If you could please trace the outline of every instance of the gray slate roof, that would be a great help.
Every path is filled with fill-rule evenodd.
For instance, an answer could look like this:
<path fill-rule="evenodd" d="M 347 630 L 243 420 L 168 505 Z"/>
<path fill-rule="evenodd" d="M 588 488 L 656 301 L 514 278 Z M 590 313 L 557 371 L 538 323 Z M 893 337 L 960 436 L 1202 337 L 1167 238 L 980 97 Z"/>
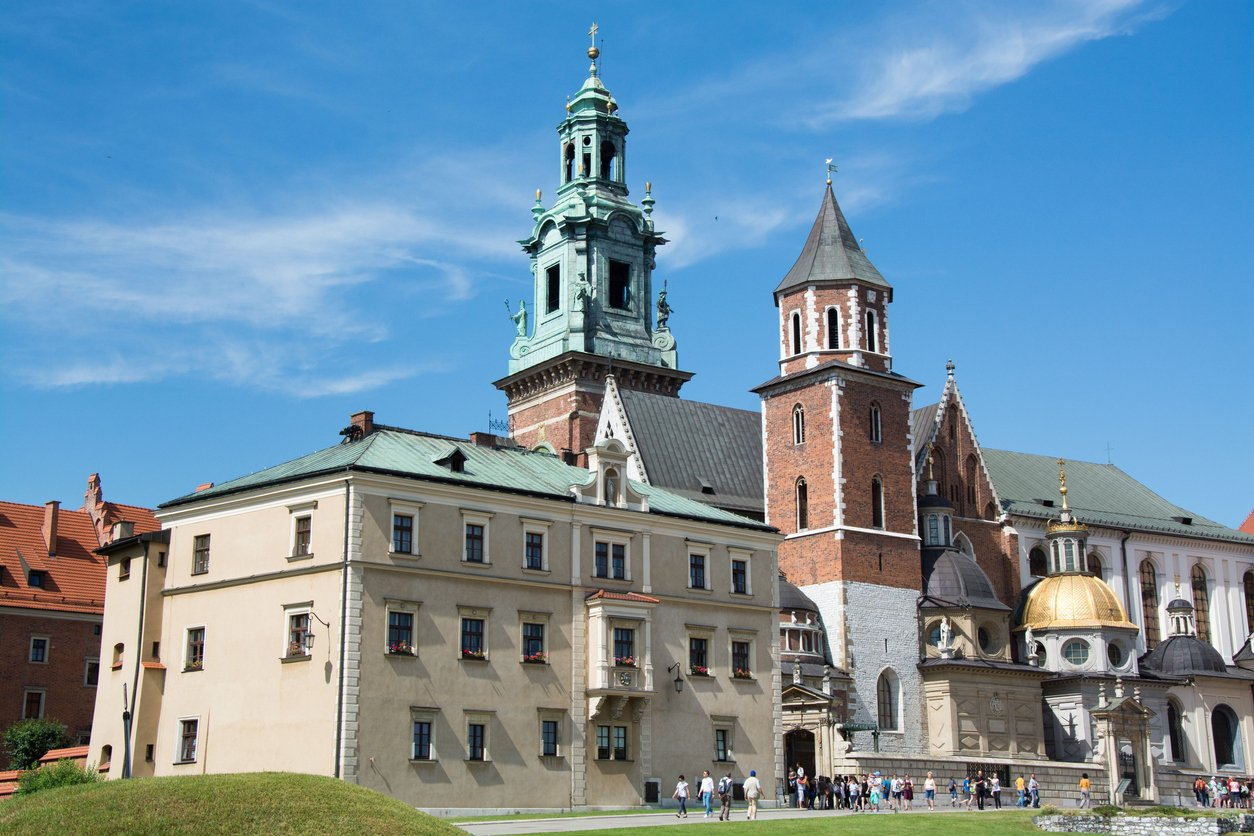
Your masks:
<path fill-rule="evenodd" d="M 1194 674 L 1227 676 L 1228 668 L 1221 654 L 1212 646 L 1193 636 L 1172 636 L 1159 644 L 1139 661 L 1140 668 L 1145 671 L 1152 671 L 1174 676 L 1184 676 Z"/>
<path fill-rule="evenodd" d="M 619 393 L 650 483 L 680 496 L 718 506 L 761 515 L 764 508 L 761 418 L 758 412 L 640 392 L 623 388 Z M 703 492 L 702 479 L 712 488 L 712 493 Z"/>
<path fill-rule="evenodd" d="M 910 411 L 911 431 L 916 453 L 916 465 L 920 473 L 925 473 L 927 446 L 926 442 L 930 441 L 940 403 L 933 403 Z"/>
<path fill-rule="evenodd" d="M 1080 522 L 1104 527 L 1228 541 L 1254 546 L 1254 536 L 1240 532 L 1170 503 L 1114 465 L 1066 460 L 1068 505 Z M 1053 457 L 983 448 L 983 457 L 1004 512 L 1044 520 L 1057 517 L 1060 512 L 1057 457 Z M 1052 500 L 1057 508 L 1042 504 L 1042 499 Z M 1174 518 L 1192 518 L 1188 524 Z"/>
<path fill-rule="evenodd" d="M 821 207 L 799 257 L 775 290 L 776 295 L 794 288 L 822 282 L 855 281 L 888 289 L 892 289 L 863 251 L 835 199 L 830 183 L 826 189 Z"/>
<path fill-rule="evenodd" d="M 925 555 L 924 562 L 925 585 L 927 599 L 922 606 L 968 606 L 1007 611 L 1011 609 L 999 600 L 987 575 L 970 556 L 953 550 L 947 550 L 934 558 Z"/>
<path fill-rule="evenodd" d="M 330 447 L 162 504 L 163 509 L 279 483 L 338 472 L 365 472 L 384 473 L 415 479 L 461 484 L 473 487 L 573 501 L 569 486 L 589 480 L 588 470 L 568 465 L 553 455 L 526 450 L 476 446 L 468 441 L 378 425 L 375 432 L 359 440 Z M 649 497 L 650 512 L 764 530 L 773 530 L 746 518 L 657 487 L 633 482 L 633 487 Z M 457 447 L 465 455 L 464 472 L 455 472 L 436 463 Z"/>

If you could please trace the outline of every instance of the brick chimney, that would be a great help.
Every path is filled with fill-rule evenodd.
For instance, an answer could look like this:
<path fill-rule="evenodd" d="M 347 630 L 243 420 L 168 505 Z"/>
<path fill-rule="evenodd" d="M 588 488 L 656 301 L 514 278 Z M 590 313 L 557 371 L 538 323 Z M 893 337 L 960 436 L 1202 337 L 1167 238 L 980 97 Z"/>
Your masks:
<path fill-rule="evenodd" d="M 57 555 L 57 547 L 59 508 L 60 501 L 48 501 L 45 505 L 43 532 L 47 547 L 47 553 L 50 558 Z"/>
<path fill-rule="evenodd" d="M 361 411 L 351 416 L 351 425 L 360 431 L 359 437 L 364 437 L 374 432 L 373 411 Z"/>

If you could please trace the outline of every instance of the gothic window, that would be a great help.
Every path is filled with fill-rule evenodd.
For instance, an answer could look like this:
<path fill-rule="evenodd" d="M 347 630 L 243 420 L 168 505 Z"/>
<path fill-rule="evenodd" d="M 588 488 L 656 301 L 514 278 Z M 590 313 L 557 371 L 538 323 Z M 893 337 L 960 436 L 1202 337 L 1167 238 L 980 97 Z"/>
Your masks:
<path fill-rule="evenodd" d="M 795 487 L 796 499 L 796 514 L 797 530 L 803 530 L 808 529 L 808 490 L 806 481 L 803 477 L 797 479 Z"/>
<path fill-rule="evenodd" d="M 996 507 L 992 501 L 986 504 L 984 512 L 984 518 L 987 520 L 992 521 L 997 518 Z"/>
<path fill-rule="evenodd" d="M 873 403 L 870 408 L 869 413 L 869 433 L 871 442 L 878 443 L 882 442 L 881 412 L 880 408 L 878 404 Z"/>
<path fill-rule="evenodd" d="M 805 415 L 803 406 L 797 403 L 793 410 L 793 432 L 794 444 L 797 445 L 805 443 Z"/>
<path fill-rule="evenodd" d="M 866 315 L 867 331 L 867 350 L 871 352 L 878 352 L 878 339 L 877 316 L 874 311 L 867 311 Z"/>
<path fill-rule="evenodd" d="M 793 313 L 791 319 L 791 334 L 792 338 L 791 349 L 791 353 L 794 355 L 800 354 L 802 350 L 801 318 L 799 313 Z"/>
<path fill-rule="evenodd" d="M 834 307 L 829 307 L 826 315 L 827 323 L 827 349 L 840 349 L 840 312 L 838 308 Z"/>
<path fill-rule="evenodd" d="M 967 457 L 965 464 L 966 499 L 969 504 L 971 514 L 976 514 L 977 500 L 976 490 L 978 466 L 978 461 L 975 455 L 972 454 Z"/>
<path fill-rule="evenodd" d="M 1206 573 L 1201 564 L 1195 564 L 1191 573 L 1192 596 L 1195 614 L 1195 621 L 1198 637 L 1205 641 L 1211 641 L 1208 594 Z"/>
<path fill-rule="evenodd" d="M 880 529 L 884 528 L 883 484 L 879 476 L 875 476 L 872 481 L 871 492 L 872 514 L 872 527 Z"/>
<path fill-rule="evenodd" d="M 1095 552 L 1090 552 L 1087 557 L 1086 564 L 1086 571 L 1100 579 L 1104 578 L 1103 565 L 1100 556 Z"/>
<path fill-rule="evenodd" d="M 575 155 L 575 149 L 572 143 L 565 146 L 564 159 L 564 175 L 563 182 L 567 183 L 571 181 L 573 176 L 573 172 Z"/>
<path fill-rule="evenodd" d="M 1245 601 L 1247 617 L 1247 632 L 1254 632 L 1254 572 L 1247 572 L 1244 576 L 1243 580 Z"/>
<path fill-rule="evenodd" d="M 1029 574 L 1035 577 L 1043 577 L 1048 574 L 1047 569 L 1047 559 L 1044 550 L 1038 547 L 1030 549 L 1028 562 L 1029 564 Z"/>
<path fill-rule="evenodd" d="M 1167 715 L 1168 719 L 1168 728 L 1172 760 L 1176 762 L 1185 762 L 1187 758 L 1185 743 L 1185 735 L 1181 721 L 1180 710 L 1175 701 L 1169 699 Z"/>
<path fill-rule="evenodd" d="M 880 676 L 877 683 L 877 718 L 880 731 L 892 731 L 897 730 L 898 726 L 899 701 L 897 693 L 897 684 L 891 670 L 885 670 Z"/>
<path fill-rule="evenodd" d="M 1153 649 L 1160 642 L 1159 604 L 1156 573 L 1152 562 L 1147 559 L 1141 562 L 1139 570 L 1139 578 L 1141 590 L 1142 618 L 1147 651 Z"/>
<path fill-rule="evenodd" d="M 604 180 L 611 180 L 615 179 L 615 172 L 616 150 L 612 142 L 608 141 L 604 141 L 601 145 L 600 150 L 600 178 Z"/>
<path fill-rule="evenodd" d="M 624 262 L 610 261 L 609 305 L 613 308 L 620 309 L 629 309 L 630 295 L 630 265 Z"/>
<path fill-rule="evenodd" d="M 1214 745 L 1215 765 L 1218 770 L 1229 772 L 1243 768 L 1243 760 L 1239 736 L 1239 722 L 1234 712 L 1229 706 L 1221 704 L 1214 709 L 1211 720 Z"/>
<path fill-rule="evenodd" d="M 558 310 L 560 303 L 560 265 L 555 264 L 546 269 L 546 313 L 551 313 Z"/>

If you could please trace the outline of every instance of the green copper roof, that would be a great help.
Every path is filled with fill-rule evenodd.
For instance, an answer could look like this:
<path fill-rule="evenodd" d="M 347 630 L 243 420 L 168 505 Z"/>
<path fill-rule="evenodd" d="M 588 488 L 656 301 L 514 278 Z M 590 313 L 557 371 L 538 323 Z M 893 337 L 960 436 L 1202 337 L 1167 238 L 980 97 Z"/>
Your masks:
<path fill-rule="evenodd" d="M 359 440 L 337 445 L 161 504 L 163 509 L 288 481 L 338 472 L 368 472 L 387 473 L 408 478 L 456 483 L 486 489 L 543 496 L 571 502 L 570 485 L 588 481 L 588 470 L 568 465 L 553 455 L 525 450 L 477 446 L 468 441 L 378 425 L 375 432 Z M 651 512 L 763 530 L 772 529 L 739 516 L 653 486 L 632 482 L 633 486 L 648 497 Z M 444 459 L 455 447 L 465 456 L 464 471 L 456 472 L 435 462 Z"/>
<path fill-rule="evenodd" d="M 1254 546 L 1254 537 L 1195 514 L 1164 499 L 1114 465 L 1066 460 L 1068 505 L 1078 519 L 1086 524 L 1112 528 L 1236 542 Z M 984 448 L 981 452 L 1005 512 L 1040 519 L 1057 517 L 1061 507 L 1059 491 L 1057 458 Z M 1046 505 L 1042 500 L 1053 501 L 1053 506 Z"/>

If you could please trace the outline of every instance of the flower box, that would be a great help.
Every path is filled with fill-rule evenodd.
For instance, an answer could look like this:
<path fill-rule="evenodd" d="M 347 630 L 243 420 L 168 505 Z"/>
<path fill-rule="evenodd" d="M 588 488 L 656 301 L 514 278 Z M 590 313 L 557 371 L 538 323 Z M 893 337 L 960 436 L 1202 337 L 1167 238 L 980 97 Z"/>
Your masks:
<path fill-rule="evenodd" d="M 461 658 L 464 660 L 477 660 L 481 661 L 486 660 L 486 652 L 481 649 L 461 649 Z"/>
<path fill-rule="evenodd" d="M 697 676 L 706 677 L 710 676 L 709 668 L 707 666 L 699 665 L 690 665 L 689 669 L 690 673 L 690 676 Z"/>
<path fill-rule="evenodd" d="M 184 668 L 185 671 L 199 671 L 203 669 L 203 660 L 192 660 L 187 663 Z"/>
<path fill-rule="evenodd" d="M 737 679 L 748 680 L 753 679 L 752 671 L 738 668 L 733 671 L 733 678 Z"/>
<path fill-rule="evenodd" d="M 416 648 L 411 644 L 407 642 L 397 642 L 388 645 L 386 651 L 386 655 L 393 655 L 416 656 Z"/>
<path fill-rule="evenodd" d="M 309 655 L 302 643 L 298 642 L 291 642 L 289 645 L 287 654 L 288 658 L 301 657 L 305 657 Z"/>
<path fill-rule="evenodd" d="M 628 667 L 633 668 L 637 667 L 637 659 L 632 656 L 627 656 L 625 657 L 615 657 L 615 665 L 619 667 Z"/>
<path fill-rule="evenodd" d="M 547 654 L 543 652 L 522 656 L 522 662 L 526 664 L 547 664 Z"/>

